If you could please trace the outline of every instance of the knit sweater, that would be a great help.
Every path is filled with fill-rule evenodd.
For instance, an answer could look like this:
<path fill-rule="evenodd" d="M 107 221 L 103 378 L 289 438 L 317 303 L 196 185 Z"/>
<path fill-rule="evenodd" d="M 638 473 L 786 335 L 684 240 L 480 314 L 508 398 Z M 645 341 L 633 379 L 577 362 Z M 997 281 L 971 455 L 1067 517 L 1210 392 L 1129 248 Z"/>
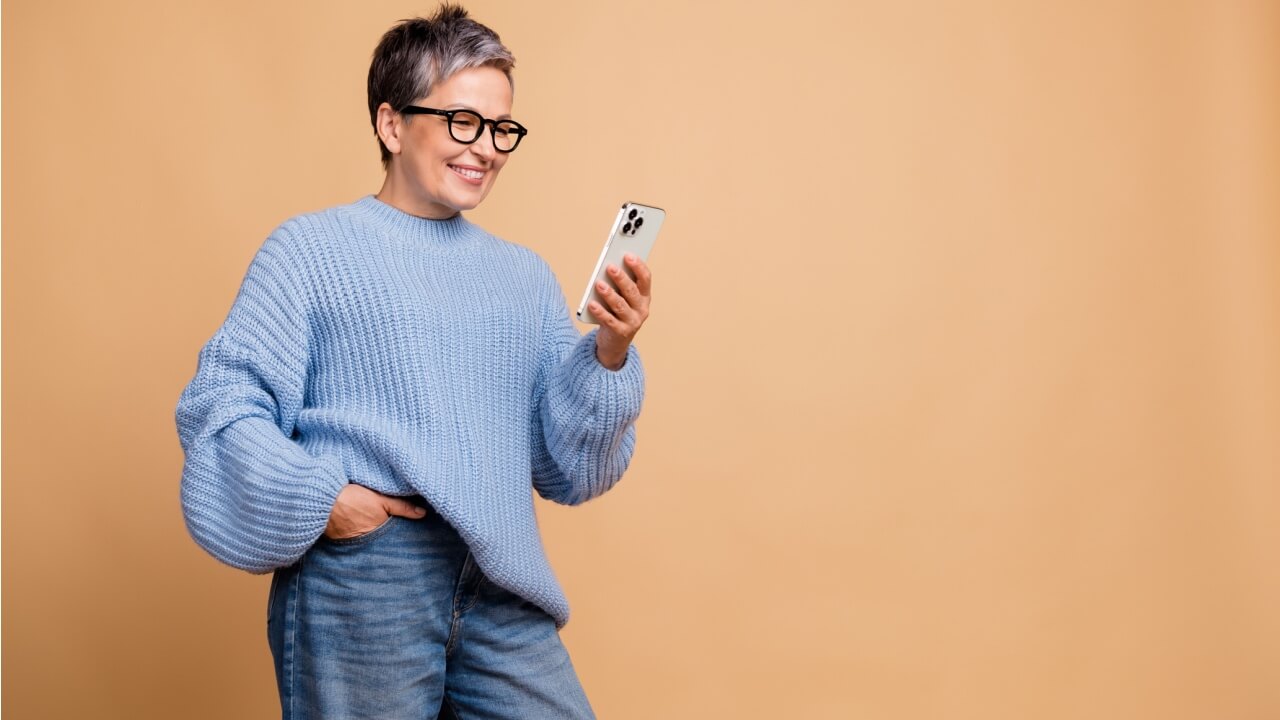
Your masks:
<path fill-rule="evenodd" d="M 321 537 L 339 492 L 350 482 L 398 497 L 419 494 L 461 535 L 487 578 L 547 611 L 561 628 L 569 619 L 569 605 L 545 555 L 535 515 L 533 494 L 572 506 L 599 496 L 618 483 L 631 459 L 644 391 L 643 369 L 634 345 L 616 372 L 595 358 L 596 328 L 581 336 L 569 316 L 564 296 L 550 266 L 532 250 L 494 237 L 459 214 L 447 220 L 424 220 L 368 196 L 349 204 L 290 218 L 273 231 L 253 257 L 227 318 L 199 353 L 196 374 L 179 398 L 175 419 L 185 458 L 179 493 L 187 530 L 198 545 L 222 563 L 259 575 L 296 562 Z"/>

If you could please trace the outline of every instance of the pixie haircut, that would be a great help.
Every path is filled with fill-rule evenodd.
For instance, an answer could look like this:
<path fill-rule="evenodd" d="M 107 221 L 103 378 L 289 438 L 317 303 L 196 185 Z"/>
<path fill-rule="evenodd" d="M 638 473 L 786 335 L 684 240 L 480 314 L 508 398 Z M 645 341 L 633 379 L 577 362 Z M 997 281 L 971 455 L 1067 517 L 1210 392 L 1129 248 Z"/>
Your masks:
<path fill-rule="evenodd" d="M 389 168 L 392 155 L 377 134 L 377 109 L 384 101 L 397 111 L 416 100 L 429 95 L 433 88 L 461 70 L 487 66 L 502 70 L 514 87 L 512 72 L 515 63 L 514 56 L 501 42 L 497 33 L 469 17 L 465 8 L 447 2 L 430 18 L 415 18 L 402 20 L 384 34 L 374 52 L 368 76 L 368 103 L 371 121 L 380 149 L 384 170 Z M 408 124 L 413 116 L 404 116 L 404 121 Z"/>

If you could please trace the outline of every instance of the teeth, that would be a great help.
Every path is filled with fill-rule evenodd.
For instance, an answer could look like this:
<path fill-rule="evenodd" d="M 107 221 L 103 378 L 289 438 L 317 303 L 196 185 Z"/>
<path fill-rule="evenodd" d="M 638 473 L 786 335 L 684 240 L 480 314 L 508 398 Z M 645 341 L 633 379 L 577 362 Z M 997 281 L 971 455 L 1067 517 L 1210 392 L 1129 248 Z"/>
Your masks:
<path fill-rule="evenodd" d="M 470 179 L 479 179 L 483 177 L 483 172 L 452 166 L 451 167 L 454 171 Z"/>

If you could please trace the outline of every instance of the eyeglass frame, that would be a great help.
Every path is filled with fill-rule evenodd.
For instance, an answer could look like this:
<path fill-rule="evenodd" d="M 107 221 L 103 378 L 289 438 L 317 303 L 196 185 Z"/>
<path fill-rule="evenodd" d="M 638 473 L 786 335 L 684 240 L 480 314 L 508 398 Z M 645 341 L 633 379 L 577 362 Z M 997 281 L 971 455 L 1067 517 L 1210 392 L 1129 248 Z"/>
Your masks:
<path fill-rule="evenodd" d="M 451 138 L 456 142 L 469 145 L 478 141 L 483 134 L 484 127 L 488 125 L 494 150 L 506 154 L 513 152 L 528 133 L 528 129 L 518 122 L 510 119 L 498 120 L 486 118 L 476 111 L 464 108 L 449 110 L 444 110 L 410 104 L 400 108 L 399 113 L 407 115 L 434 115 L 446 117 L 448 130 Z M 480 127 L 474 138 L 469 141 L 460 140 L 453 132 L 453 117 L 460 112 L 465 112 L 480 118 Z M 517 135 L 517 139 L 511 148 L 506 150 L 499 148 L 496 139 L 496 126 L 500 123 L 509 123 L 515 126 L 515 130 L 511 131 Z"/>

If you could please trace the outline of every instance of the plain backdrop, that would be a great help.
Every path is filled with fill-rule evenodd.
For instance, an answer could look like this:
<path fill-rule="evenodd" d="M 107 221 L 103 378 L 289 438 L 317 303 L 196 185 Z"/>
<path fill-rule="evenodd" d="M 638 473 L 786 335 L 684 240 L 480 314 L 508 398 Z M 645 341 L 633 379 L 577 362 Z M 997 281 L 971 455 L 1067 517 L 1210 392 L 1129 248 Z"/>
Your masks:
<path fill-rule="evenodd" d="M 601 718 L 1257 719 L 1280 717 L 1280 81 L 1280 6 L 1267 1 L 643 2 L 475 0 L 468 5 L 517 55 L 515 115 L 532 131 L 472 220 L 545 256 L 570 297 L 580 294 L 618 204 L 629 199 L 666 207 L 669 220 L 653 252 L 654 312 L 637 339 L 649 382 L 633 465 L 614 491 L 579 508 L 537 504 L 550 556 L 574 611 L 562 635 Z M 177 497 L 182 459 L 172 413 L 201 347 L 225 317 L 253 252 L 285 218 L 376 193 L 383 179 L 364 95 L 369 56 L 394 21 L 435 10 L 431 2 L 9 2 L 3 5 L 3 714 L 14 718 L 270 718 L 280 713 L 264 626 L 268 580 L 218 564 L 187 537 Z"/>

